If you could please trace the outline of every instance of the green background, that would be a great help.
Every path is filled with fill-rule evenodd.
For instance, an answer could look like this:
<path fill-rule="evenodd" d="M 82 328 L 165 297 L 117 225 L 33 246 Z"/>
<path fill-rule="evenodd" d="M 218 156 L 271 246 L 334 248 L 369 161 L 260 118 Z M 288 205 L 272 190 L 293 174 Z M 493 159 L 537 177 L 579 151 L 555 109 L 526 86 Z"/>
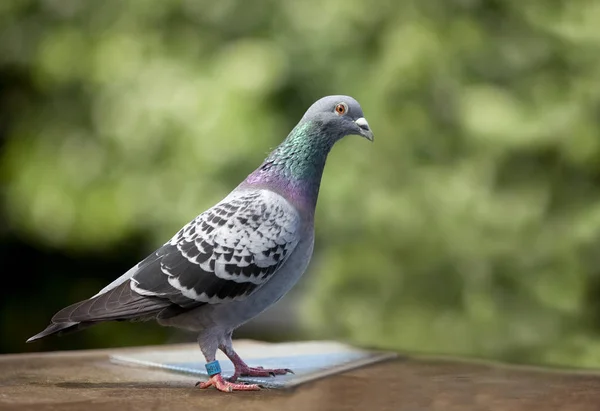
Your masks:
<path fill-rule="evenodd" d="M 101 347 L 168 342 L 188 338 L 151 324 L 108 324 L 66 337 L 25 345 L 23 341 L 43 328 L 56 310 L 96 292 L 166 240 L 186 222 L 222 198 L 282 140 L 312 102 L 327 94 L 350 94 L 359 100 L 375 134 L 375 144 L 350 136 L 334 148 L 326 168 L 316 216 L 316 253 L 308 273 L 296 292 L 268 314 L 277 319 L 293 301 L 294 327 L 249 327 L 246 334 L 261 338 L 334 338 L 359 344 L 415 352 L 476 356 L 519 362 L 591 367 L 600 367 L 600 29 L 600 3 L 593 0 L 464 0 L 362 1 L 102 0 L 2 0 L 0 4 L 0 173 L 2 285 L 0 289 L 0 352 Z"/>

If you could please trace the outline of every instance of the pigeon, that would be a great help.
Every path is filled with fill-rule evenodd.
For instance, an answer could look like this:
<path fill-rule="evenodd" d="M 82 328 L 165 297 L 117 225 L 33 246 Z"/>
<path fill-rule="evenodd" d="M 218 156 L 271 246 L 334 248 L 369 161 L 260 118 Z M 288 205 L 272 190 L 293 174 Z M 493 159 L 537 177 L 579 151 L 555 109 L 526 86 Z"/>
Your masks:
<path fill-rule="evenodd" d="M 105 321 L 135 321 L 154 320 L 161 325 L 181 328 L 197 333 L 199 347 L 206 361 L 208 380 L 196 384 L 201 388 L 214 387 L 222 392 L 260 390 L 259 384 L 236 383 L 240 376 L 268 377 L 293 372 L 288 369 L 270 369 L 248 366 L 233 349 L 232 334 L 235 329 L 258 315 L 278 301 L 296 284 L 307 268 L 314 249 L 314 215 L 326 159 L 334 144 L 347 135 L 359 135 L 373 142 L 373 134 L 358 102 L 350 96 L 336 95 L 321 98 L 312 105 L 282 143 L 269 154 L 262 164 L 222 200 L 199 215 L 178 231 L 171 239 L 124 274 L 90 298 L 71 305 L 57 312 L 46 329 L 26 341 L 31 342 L 51 335 L 77 331 Z M 222 351 L 234 365 L 234 374 L 229 378 L 223 378 L 216 353 Z"/>

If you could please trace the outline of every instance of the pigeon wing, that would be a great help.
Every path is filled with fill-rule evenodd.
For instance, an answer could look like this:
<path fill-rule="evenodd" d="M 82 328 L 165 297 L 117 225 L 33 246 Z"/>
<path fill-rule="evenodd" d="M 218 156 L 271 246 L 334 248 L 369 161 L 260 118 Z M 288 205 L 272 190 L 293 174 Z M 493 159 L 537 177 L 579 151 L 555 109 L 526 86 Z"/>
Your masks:
<path fill-rule="evenodd" d="M 217 304 L 233 300 L 241 300 L 254 292 L 272 277 L 285 262 L 299 242 L 301 221 L 298 211 L 280 195 L 268 190 L 254 190 L 233 193 L 218 204 L 200 215 L 180 230 L 172 239 L 141 263 L 139 268 L 131 278 L 133 291 L 147 297 L 166 299 L 182 307 L 195 306 L 199 303 Z"/>
<path fill-rule="evenodd" d="M 70 323 L 152 318 L 167 308 L 173 313 L 205 304 L 215 304 L 246 298 L 271 278 L 285 262 L 298 243 L 301 220 L 298 211 L 280 195 L 267 190 L 254 190 L 233 193 L 215 206 L 201 214 L 185 226 L 168 242 L 93 297 L 60 310 L 52 319 L 53 323 Z"/>

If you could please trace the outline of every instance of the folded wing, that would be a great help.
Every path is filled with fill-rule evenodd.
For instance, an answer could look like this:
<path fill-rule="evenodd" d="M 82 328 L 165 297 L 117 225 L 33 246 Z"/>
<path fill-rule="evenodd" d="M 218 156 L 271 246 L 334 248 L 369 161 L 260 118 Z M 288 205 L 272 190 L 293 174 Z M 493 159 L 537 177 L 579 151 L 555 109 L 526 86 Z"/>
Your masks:
<path fill-rule="evenodd" d="M 233 193 L 186 225 L 169 241 L 128 272 L 90 299 L 72 305 L 58 312 L 52 319 L 52 323 L 74 323 L 113 320 L 152 318 L 167 308 L 178 312 L 204 304 L 219 304 L 234 300 L 241 300 L 253 293 L 274 276 L 298 244 L 301 221 L 297 210 L 281 196 L 268 190 L 254 190 Z"/>

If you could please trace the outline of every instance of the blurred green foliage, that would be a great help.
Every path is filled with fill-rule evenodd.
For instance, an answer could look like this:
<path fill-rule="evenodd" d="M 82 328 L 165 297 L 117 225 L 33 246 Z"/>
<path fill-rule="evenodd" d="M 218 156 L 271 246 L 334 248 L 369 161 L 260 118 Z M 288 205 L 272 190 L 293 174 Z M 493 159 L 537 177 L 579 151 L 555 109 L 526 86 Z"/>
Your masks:
<path fill-rule="evenodd" d="M 350 137 L 334 148 L 327 165 L 317 212 L 317 248 L 302 314 L 311 336 L 343 338 L 360 344 L 414 351 L 481 356 L 512 361 L 600 367 L 600 110 L 600 3 L 590 0 L 507 0 L 305 1 L 113 0 L 84 2 L 75 0 L 5 0 L 0 3 L 0 70 L 25 76 L 29 85 L 3 97 L 11 118 L 1 166 L 7 219 L 11 228 L 34 241 L 75 252 L 113 247 L 137 232 L 149 233 L 151 246 L 160 244 L 184 223 L 223 197 L 279 143 L 312 102 L 325 94 L 351 94 L 359 100 L 375 133 L 375 145 Z"/>

